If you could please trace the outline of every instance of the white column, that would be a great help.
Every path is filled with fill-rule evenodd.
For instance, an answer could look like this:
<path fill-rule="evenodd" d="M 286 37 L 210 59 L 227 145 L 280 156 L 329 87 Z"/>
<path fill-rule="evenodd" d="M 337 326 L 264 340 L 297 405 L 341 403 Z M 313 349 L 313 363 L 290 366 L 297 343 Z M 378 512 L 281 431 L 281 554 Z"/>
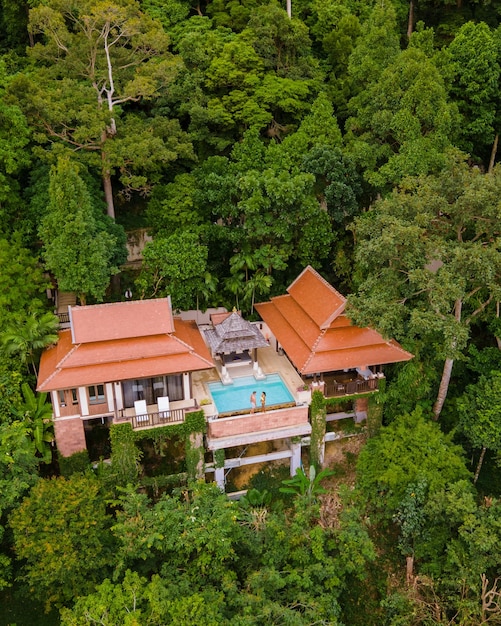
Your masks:
<path fill-rule="evenodd" d="M 292 453 L 290 461 L 290 475 L 293 476 L 295 475 L 297 470 L 301 467 L 301 443 L 295 443 L 291 442 L 290 449 Z"/>
<path fill-rule="evenodd" d="M 190 377 L 189 373 L 184 372 L 186 373 L 183 373 L 183 389 L 184 399 L 189 399 L 191 398 Z"/>
<path fill-rule="evenodd" d="M 79 387 L 78 390 L 79 401 L 81 410 L 81 412 L 80 412 L 82 416 L 87 415 L 89 415 L 89 408 L 86 390 L 86 387 Z"/>
<path fill-rule="evenodd" d="M 113 385 L 110 383 L 106 383 L 105 385 L 107 402 L 109 411 L 112 412 L 114 411 L 114 404 L 113 389 Z"/>
<path fill-rule="evenodd" d="M 224 469 L 225 468 L 215 468 L 215 481 L 220 489 L 224 492 L 225 490 Z"/>
<path fill-rule="evenodd" d="M 53 411 L 55 418 L 60 417 L 59 396 L 58 392 L 56 391 L 51 391 L 51 396 Z"/>
<path fill-rule="evenodd" d="M 124 407 L 123 400 L 122 387 L 120 382 L 115 382 L 114 385 L 115 397 L 116 409 L 121 411 Z"/>

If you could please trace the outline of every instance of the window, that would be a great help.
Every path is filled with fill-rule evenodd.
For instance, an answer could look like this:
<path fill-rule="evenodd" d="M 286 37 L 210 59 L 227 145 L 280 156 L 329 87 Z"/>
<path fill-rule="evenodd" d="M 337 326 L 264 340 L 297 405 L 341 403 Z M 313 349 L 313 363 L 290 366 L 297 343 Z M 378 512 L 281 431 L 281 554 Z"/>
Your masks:
<path fill-rule="evenodd" d="M 58 393 L 59 397 L 59 404 L 61 407 L 65 407 L 66 405 L 65 393 L 64 390 L 60 390 Z"/>
<path fill-rule="evenodd" d="M 88 387 L 89 401 L 91 404 L 95 404 L 104 402 L 105 398 L 104 389 L 104 385 L 93 385 Z"/>
<path fill-rule="evenodd" d="M 79 402 L 78 398 L 77 389 L 71 389 L 72 404 L 76 406 Z"/>

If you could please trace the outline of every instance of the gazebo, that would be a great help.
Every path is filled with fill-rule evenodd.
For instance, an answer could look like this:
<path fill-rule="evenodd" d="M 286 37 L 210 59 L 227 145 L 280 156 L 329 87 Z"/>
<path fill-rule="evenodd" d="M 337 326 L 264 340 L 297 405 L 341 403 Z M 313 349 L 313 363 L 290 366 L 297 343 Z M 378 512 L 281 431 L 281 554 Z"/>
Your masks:
<path fill-rule="evenodd" d="M 224 368 L 242 365 L 253 365 L 257 369 L 256 349 L 262 347 L 269 347 L 268 343 L 257 326 L 243 319 L 240 313 L 234 310 L 230 313 L 217 314 L 211 317 L 213 327 L 204 331 L 206 341 L 211 350 L 213 357 L 219 357 Z"/>

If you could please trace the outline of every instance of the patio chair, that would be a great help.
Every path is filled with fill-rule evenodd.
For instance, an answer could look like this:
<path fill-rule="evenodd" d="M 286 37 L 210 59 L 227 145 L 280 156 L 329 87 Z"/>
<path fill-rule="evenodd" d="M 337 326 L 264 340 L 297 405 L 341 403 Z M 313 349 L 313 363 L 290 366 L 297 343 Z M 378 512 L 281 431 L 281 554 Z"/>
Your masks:
<path fill-rule="evenodd" d="M 159 416 L 161 418 L 166 418 L 170 417 L 170 402 L 168 396 L 159 396 L 157 399 L 157 404 Z"/>
<path fill-rule="evenodd" d="M 148 421 L 149 418 L 147 409 L 147 405 L 146 400 L 138 400 L 134 402 L 134 408 L 137 421 L 138 422 Z"/>

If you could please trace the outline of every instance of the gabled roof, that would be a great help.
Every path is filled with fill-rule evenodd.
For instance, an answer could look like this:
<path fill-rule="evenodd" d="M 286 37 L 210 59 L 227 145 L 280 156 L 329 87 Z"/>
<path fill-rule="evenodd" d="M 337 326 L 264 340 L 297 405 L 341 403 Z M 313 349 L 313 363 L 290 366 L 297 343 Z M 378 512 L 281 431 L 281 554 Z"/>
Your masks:
<path fill-rule="evenodd" d="M 287 291 L 293 299 L 316 324 L 321 329 L 327 328 L 333 320 L 344 311 L 347 299 L 343 296 L 314 270 L 311 266 L 307 266 L 289 287 Z"/>
<path fill-rule="evenodd" d="M 165 375 L 213 368 L 213 361 L 195 322 L 172 317 L 169 299 L 162 299 L 158 301 L 139 301 L 71 308 L 73 313 L 78 310 L 76 317 L 72 315 L 72 329 L 59 331 L 59 342 L 44 352 L 41 359 L 37 390 L 49 391 L 109 382 Z M 112 320 L 116 325 L 123 324 L 122 328 L 113 328 Z M 150 306 L 141 306 L 141 302 L 149 302 Z M 152 319 L 144 319 L 147 314 L 152 314 Z M 93 324 L 93 309 L 97 313 Z M 103 321 L 104 329 L 98 326 Z M 78 343 L 75 338 L 83 340 Z"/>
<path fill-rule="evenodd" d="M 354 326 L 344 314 L 346 299 L 332 287 L 309 265 L 287 290 L 288 294 L 272 298 L 270 302 L 256 304 L 255 307 L 300 373 L 304 375 L 399 362 L 409 360 L 414 356 L 407 352 L 394 340 L 386 340 L 373 329 Z"/>
<path fill-rule="evenodd" d="M 84 306 L 69 306 L 73 342 L 78 344 L 116 339 L 134 338 L 166 333 L 171 334 L 174 330 L 170 297 L 158 299 L 142 300 Z"/>
<path fill-rule="evenodd" d="M 268 343 L 255 325 L 243 319 L 239 312 L 233 311 L 232 313 L 218 319 L 223 319 L 216 324 L 213 318 L 214 328 L 210 329 L 204 331 L 205 338 L 211 349 L 214 354 L 229 354 L 232 352 L 241 352 L 255 348 L 264 347 L 268 347 Z"/>

